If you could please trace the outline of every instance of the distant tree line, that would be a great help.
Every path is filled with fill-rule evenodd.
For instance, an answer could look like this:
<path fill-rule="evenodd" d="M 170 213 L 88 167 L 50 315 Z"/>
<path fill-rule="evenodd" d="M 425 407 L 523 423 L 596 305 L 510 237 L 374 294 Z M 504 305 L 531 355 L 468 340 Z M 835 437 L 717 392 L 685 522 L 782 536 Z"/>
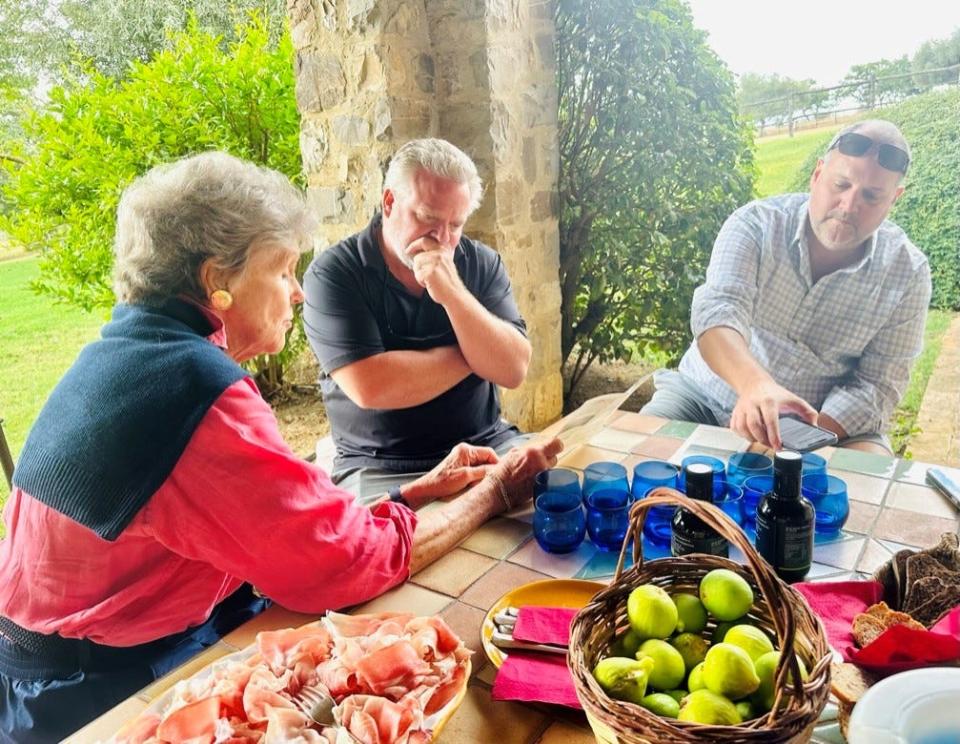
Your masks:
<path fill-rule="evenodd" d="M 812 79 L 797 80 L 777 75 L 744 74 L 739 80 L 738 101 L 741 111 L 752 119 L 762 132 L 766 126 L 784 127 L 802 119 L 817 120 L 825 114 L 852 108 L 871 109 L 899 102 L 909 97 L 942 85 L 960 83 L 960 28 L 949 37 L 925 42 L 911 58 L 906 55 L 896 59 L 885 59 L 852 66 L 839 85 L 824 88 Z"/>

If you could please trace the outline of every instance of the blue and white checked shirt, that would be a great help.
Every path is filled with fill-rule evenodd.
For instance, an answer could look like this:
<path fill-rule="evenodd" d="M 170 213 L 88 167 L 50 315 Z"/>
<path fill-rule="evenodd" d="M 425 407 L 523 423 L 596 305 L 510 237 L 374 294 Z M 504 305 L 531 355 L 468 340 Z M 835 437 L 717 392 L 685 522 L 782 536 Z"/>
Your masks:
<path fill-rule="evenodd" d="M 813 285 L 805 232 L 809 195 L 790 194 L 752 202 L 737 210 L 726 220 L 715 241 L 705 283 L 694 292 L 690 322 L 695 339 L 712 327 L 727 326 L 744 336 L 755 359 L 782 385 L 837 421 L 849 435 L 883 431 L 908 382 L 911 364 L 922 348 L 924 325 L 931 289 L 928 261 L 897 225 L 886 219 L 870 239 L 863 260 L 852 266 L 826 275 Z M 679 370 L 711 398 L 711 405 L 721 424 L 727 425 L 737 400 L 734 390 L 708 367 L 694 341 L 680 362 Z"/>

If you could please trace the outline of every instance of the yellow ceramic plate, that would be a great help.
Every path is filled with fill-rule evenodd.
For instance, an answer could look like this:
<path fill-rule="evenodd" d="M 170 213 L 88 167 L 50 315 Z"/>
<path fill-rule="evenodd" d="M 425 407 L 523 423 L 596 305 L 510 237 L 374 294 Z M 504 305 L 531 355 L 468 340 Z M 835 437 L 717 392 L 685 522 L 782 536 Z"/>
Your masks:
<path fill-rule="evenodd" d="M 506 657 L 506 653 L 492 644 L 492 635 L 494 631 L 493 617 L 508 606 L 520 607 L 526 605 L 548 606 L 581 609 L 606 585 L 598 582 L 573 579 L 549 579 L 529 583 L 516 588 L 506 593 L 490 607 L 481 627 L 482 645 L 487 656 L 498 669 Z"/>

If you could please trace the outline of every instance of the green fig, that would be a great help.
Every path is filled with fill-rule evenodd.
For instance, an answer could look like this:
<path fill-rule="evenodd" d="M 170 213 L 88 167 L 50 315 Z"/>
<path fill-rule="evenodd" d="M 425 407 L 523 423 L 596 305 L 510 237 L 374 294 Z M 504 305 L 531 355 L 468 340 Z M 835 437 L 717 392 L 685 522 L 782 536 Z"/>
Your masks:
<path fill-rule="evenodd" d="M 617 699 L 640 704 L 646 693 L 649 676 L 655 662 L 649 658 L 638 660 L 619 657 L 608 657 L 598 662 L 593 671 L 593 676 L 604 691 L 609 695 Z"/>
<path fill-rule="evenodd" d="M 630 658 L 634 658 L 640 646 L 641 640 L 637 634 L 631 629 L 629 629 L 615 641 L 610 650 L 610 655 Z"/>
<path fill-rule="evenodd" d="M 753 706 L 750 701 L 745 700 L 735 703 L 735 707 L 742 720 L 747 721 L 757 716 Z"/>
<path fill-rule="evenodd" d="M 679 720 L 711 725 L 737 725 L 743 721 L 732 701 L 723 696 L 706 689 L 694 691 L 684 700 L 678 715 Z"/>
<path fill-rule="evenodd" d="M 641 585 L 630 592 L 627 603 L 627 614 L 632 629 L 643 640 L 652 638 L 663 639 L 669 637 L 675 630 L 678 619 L 677 608 L 670 596 L 665 590 L 654 585 Z"/>
<path fill-rule="evenodd" d="M 689 691 L 692 692 L 696 690 L 705 688 L 706 686 L 703 680 L 703 669 L 704 665 L 702 662 L 693 668 L 688 676 L 687 685 Z"/>
<path fill-rule="evenodd" d="M 644 697 L 641 703 L 643 707 L 660 716 L 672 718 L 676 718 L 679 713 L 680 707 L 680 703 L 668 694 L 662 693 L 654 693 Z"/>
<path fill-rule="evenodd" d="M 760 681 L 755 670 L 754 664 L 747 652 L 739 647 L 724 642 L 713 646 L 708 650 L 703 667 L 703 681 L 706 687 L 713 692 L 734 700 L 744 697 L 752 693 L 759 687 Z"/>
<path fill-rule="evenodd" d="M 686 675 L 686 670 L 684 660 L 680 652 L 666 641 L 658 639 L 650 639 L 642 643 L 637 653 L 638 660 L 646 657 L 653 660 L 654 666 L 649 676 L 649 685 L 658 690 L 664 690 L 676 688 L 683 680 Z"/>
<path fill-rule="evenodd" d="M 743 649 L 754 662 L 761 656 L 774 650 L 773 644 L 768 636 L 759 628 L 746 624 L 740 624 L 732 627 L 725 635 L 723 642 L 735 645 Z"/>
<path fill-rule="evenodd" d="M 679 593 L 671 596 L 678 610 L 678 620 L 676 628 L 677 632 L 701 633 L 706 626 L 708 617 L 707 612 L 703 604 L 697 596 L 687 593 Z"/>
<path fill-rule="evenodd" d="M 738 574 L 728 569 L 714 569 L 706 574 L 701 581 L 699 588 L 699 596 L 705 608 L 720 621 L 731 621 L 740 617 L 748 612 L 752 608 L 754 597 L 752 589 L 745 579 Z"/>
<path fill-rule="evenodd" d="M 675 699 L 679 703 L 689 694 L 689 690 L 679 689 L 669 690 L 664 693 Z"/>
<path fill-rule="evenodd" d="M 685 667 L 688 672 L 695 666 L 704 660 L 706 654 L 709 647 L 709 643 L 699 635 L 692 633 L 682 633 L 670 639 L 669 643 L 680 653 L 684 661 Z"/>
<path fill-rule="evenodd" d="M 758 688 L 753 694 L 750 699 L 756 708 L 764 713 L 772 708 L 776 696 L 775 683 L 775 675 L 780 656 L 780 651 L 771 651 L 759 657 L 754 664 L 760 682 Z M 806 680 L 808 673 L 802 661 L 798 656 L 797 661 L 799 666 L 802 680 Z M 788 681 L 793 677 L 788 674 Z"/>

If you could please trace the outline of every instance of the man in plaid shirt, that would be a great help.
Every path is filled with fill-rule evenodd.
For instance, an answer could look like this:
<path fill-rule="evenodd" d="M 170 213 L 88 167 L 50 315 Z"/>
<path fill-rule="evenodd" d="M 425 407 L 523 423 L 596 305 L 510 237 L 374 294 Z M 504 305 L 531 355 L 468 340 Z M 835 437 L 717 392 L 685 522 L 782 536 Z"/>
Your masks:
<path fill-rule="evenodd" d="M 889 455 L 891 447 L 883 431 L 908 382 L 912 361 L 920 353 L 931 288 L 928 261 L 901 229 L 885 218 L 904 189 L 903 180 L 910 162 L 909 147 L 899 130 L 888 121 L 870 120 L 851 125 L 836 136 L 811 175 L 809 194 L 791 194 L 754 201 L 731 214 L 716 239 L 704 284 L 695 291 L 690 321 L 695 338 L 676 371 L 661 370 L 655 377 L 657 392 L 642 412 L 674 419 L 728 426 L 740 436 L 780 449 L 779 415 L 790 413 L 837 434 L 842 446 Z"/>

